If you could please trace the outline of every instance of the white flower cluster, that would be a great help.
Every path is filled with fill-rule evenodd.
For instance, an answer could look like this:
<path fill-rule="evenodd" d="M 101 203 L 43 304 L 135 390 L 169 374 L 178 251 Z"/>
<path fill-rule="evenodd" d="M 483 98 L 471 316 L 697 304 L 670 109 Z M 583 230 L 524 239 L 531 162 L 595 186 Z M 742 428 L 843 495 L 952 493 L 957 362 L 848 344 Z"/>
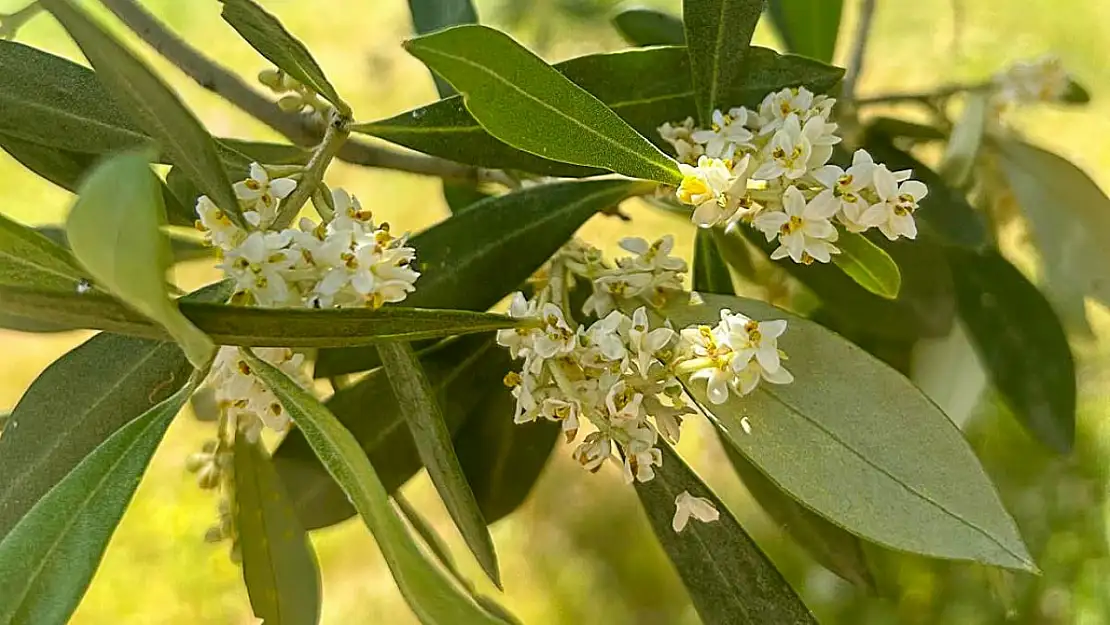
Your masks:
<path fill-rule="evenodd" d="M 527 322 L 520 327 L 498 331 L 497 342 L 523 363 L 520 372 L 511 372 L 504 378 L 516 399 L 515 422 L 526 423 L 542 418 L 560 423 L 568 443 L 575 441 L 584 426 L 591 429 L 572 454 L 587 470 L 598 471 L 609 458 L 621 464 L 626 482 L 652 480 L 663 456 L 657 446 L 660 437 L 672 443 L 679 441 L 682 417 L 695 412 L 686 403 L 680 375 L 707 380 L 707 394 L 712 404 L 724 403 L 731 390 L 741 396 L 751 392 L 762 380 L 781 385 L 794 379 L 780 363 L 785 358 L 776 343 L 787 327 L 785 320 L 759 322 L 723 309 L 717 327 L 693 326 L 676 332 L 668 321 L 652 324 L 645 304 L 661 305 L 670 292 L 680 289 L 686 262 L 670 256 L 674 238 L 666 236 L 651 244 L 641 239 L 623 239 L 620 246 L 636 255 L 618 260 L 615 267 L 608 267 L 598 250 L 576 242 L 566 247 L 532 280 L 536 290 L 532 300 L 516 292 L 510 306 L 510 316 Z M 681 531 L 691 517 L 708 522 L 718 517 L 709 500 L 687 496 L 676 501 L 675 531 Z M 580 277 L 589 279 L 594 289 L 582 313 L 601 317 L 592 323 L 579 325 L 568 313 L 569 292 Z M 635 308 L 630 317 L 622 311 Z"/>
<path fill-rule="evenodd" d="M 725 226 L 730 229 L 743 220 L 762 232 L 770 242 L 777 239 L 779 246 L 772 254 L 773 259 L 788 257 L 799 263 L 828 262 L 837 252 L 838 224 L 851 233 L 877 228 L 889 239 L 914 238 L 917 231 L 913 215 L 928 190 L 922 182 L 910 180 L 910 170 L 891 172 L 885 165 L 875 163 L 866 151 L 858 150 L 848 170 L 828 164 L 834 145 L 840 142 L 836 123 L 829 121 L 835 100 L 798 87 L 768 94 L 757 112 L 742 107 L 714 112 L 711 129 L 696 129 L 692 118 L 678 125 L 665 124 L 658 131 L 676 149 L 684 178 L 675 194 L 680 202 L 694 207 L 692 219 L 699 227 Z"/>
<path fill-rule="evenodd" d="M 1016 63 L 993 77 L 992 82 L 994 89 L 993 99 L 995 104 L 1000 107 L 1017 104 L 1058 101 L 1062 99 L 1068 90 L 1071 82 L 1068 74 L 1059 58 L 1051 55 Z"/>
<path fill-rule="evenodd" d="M 230 431 L 242 426 L 249 438 L 255 439 L 262 425 L 279 432 L 285 431 L 290 423 L 290 419 L 282 404 L 264 383 L 256 377 L 240 354 L 238 348 L 223 346 L 217 353 L 208 381 L 214 391 L 217 405 L 226 416 Z M 253 353 L 261 359 L 278 368 L 303 388 L 309 388 L 311 383 L 304 371 L 304 356 L 286 348 L 253 348 Z"/>

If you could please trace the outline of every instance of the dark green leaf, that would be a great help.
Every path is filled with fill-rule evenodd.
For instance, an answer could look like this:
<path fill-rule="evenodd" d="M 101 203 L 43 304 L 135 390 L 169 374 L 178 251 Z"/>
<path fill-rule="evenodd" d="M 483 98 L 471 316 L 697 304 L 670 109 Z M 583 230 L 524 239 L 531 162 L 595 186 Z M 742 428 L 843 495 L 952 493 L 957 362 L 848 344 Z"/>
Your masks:
<path fill-rule="evenodd" d="M 279 20 L 251 0 L 220 0 L 224 5 L 221 15 L 254 49 L 280 69 L 333 104 L 342 115 L 350 115 L 351 109 L 338 95 L 311 54 L 304 45 L 283 27 Z"/>
<path fill-rule="evenodd" d="M 947 134 L 935 126 L 907 121 L 902 119 L 886 117 L 878 117 L 870 120 L 867 132 L 882 136 L 906 138 L 918 141 L 937 141 L 947 139 Z"/>
<path fill-rule="evenodd" d="M 727 441 L 722 441 L 724 449 L 729 460 L 751 495 L 772 520 L 820 564 L 844 579 L 863 588 L 873 589 L 875 585 L 862 548 L 860 539 L 812 512 L 791 498 L 766 477 Z"/>
<path fill-rule="evenodd" d="M 355 437 L 377 471 L 387 490 L 392 493 L 416 473 L 422 465 L 411 434 L 404 421 L 384 371 L 378 368 L 352 386 L 339 391 L 324 404 Z M 453 340 L 421 352 L 421 362 L 445 410 L 445 420 L 450 431 L 457 432 L 481 397 L 501 381 L 505 371 L 481 364 L 497 352 L 487 335 L 473 335 Z M 309 530 L 336 524 L 354 515 L 355 511 L 343 492 L 316 458 L 301 432 L 294 430 L 286 436 L 274 454 L 274 463 L 291 496 L 302 522 Z"/>
<path fill-rule="evenodd" d="M 653 480 L 635 483 L 637 494 L 656 535 L 682 580 L 702 621 L 708 625 L 818 625 L 816 620 L 802 601 L 774 566 L 719 499 L 666 443 L 659 442 L 664 459 Z M 684 492 L 710 500 L 721 515 L 718 520 L 707 523 L 692 518 L 681 532 L 674 531 L 672 524 L 678 495 Z"/>
<path fill-rule="evenodd" d="M 703 292 L 725 294 L 734 294 L 734 288 L 728 267 L 716 243 L 713 231 L 699 228 L 696 233 L 692 274 L 693 285 L 696 291 Z"/>
<path fill-rule="evenodd" d="M 491 524 L 510 514 L 523 504 L 547 463 L 560 432 L 558 423 L 544 420 L 523 424 L 513 423 L 515 401 L 507 389 L 500 385 L 491 385 L 455 439 L 461 465 L 487 523 Z M 500 358 L 489 359 L 490 376 L 503 375 L 510 370 L 511 363 L 506 350 L 495 348 Z"/>
<path fill-rule="evenodd" d="M 1080 84 L 1073 80 L 1069 80 L 1068 88 L 1062 96 L 1062 100 L 1067 103 L 1074 104 L 1086 104 L 1090 102 L 1090 94 L 1088 90 Z"/>
<path fill-rule="evenodd" d="M 235 519 L 244 579 L 255 616 L 262 619 L 266 625 L 313 625 L 318 622 L 321 596 L 319 573 L 314 552 L 266 451 L 256 442 L 248 441 L 240 431 L 236 437 L 234 460 L 235 489 L 234 493 Z"/>
<path fill-rule="evenodd" d="M 698 116 L 702 126 L 708 128 L 714 108 L 725 110 L 738 105 L 729 96 L 729 85 L 740 83 L 743 79 L 743 73 L 752 36 L 764 6 L 764 0 L 683 0 L 683 18 Z"/>
<path fill-rule="evenodd" d="M 39 375 L 14 408 L 9 425 L 0 439 L 0 472 L 13 478 L 0 482 L 0 536 L 5 536 L 35 503 L 108 437 L 136 417 L 168 397 L 184 385 L 192 368 L 177 345 L 100 333 L 58 359 Z"/>
<path fill-rule="evenodd" d="M 409 6 L 413 24 L 413 29 L 416 34 L 427 34 L 444 28 L 461 24 L 478 24 L 478 17 L 471 0 L 409 0 Z M 447 81 L 437 75 L 433 75 L 437 90 L 441 98 L 446 98 L 456 93 Z"/>
<path fill-rule="evenodd" d="M 230 172 L 234 172 L 238 167 L 249 166 L 250 162 L 256 162 L 267 165 L 275 165 L 306 164 L 311 156 L 311 151 L 294 145 L 253 141 L 231 138 L 217 138 L 217 145 L 221 150 L 221 158 Z M 244 157 L 237 162 L 229 156 L 232 151 Z"/>
<path fill-rule="evenodd" d="M 665 12 L 643 8 L 634 8 L 622 11 L 613 17 L 613 24 L 627 42 L 635 46 L 676 45 L 685 45 L 685 35 L 684 28 L 681 18 Z"/>
<path fill-rule="evenodd" d="M 665 146 L 656 129 L 664 122 L 681 120 L 697 114 L 690 81 L 689 59 L 684 47 L 672 46 L 584 56 L 556 64 L 555 69 L 603 102 L 641 134 L 661 146 Z M 467 111 L 461 97 L 453 97 L 402 114 L 390 119 L 358 125 L 354 129 L 433 155 L 486 167 L 523 170 L 553 176 L 584 176 L 597 174 L 602 170 L 574 166 L 541 158 L 513 148 L 493 138 Z M 736 106 L 756 107 L 769 91 L 802 85 L 818 93 L 824 93 L 840 80 L 843 70 L 812 60 L 794 56 L 784 56 L 765 48 L 751 47 L 739 82 L 729 85 L 728 99 Z"/>
<path fill-rule="evenodd" d="M 1104 304 L 1110 304 L 1110 215 L 1110 200 L 1087 174 L 1063 157 L 1017 140 L 997 140 L 999 161 L 1019 204 L 1031 227 L 1044 269 L 1044 288 L 1050 299 L 1061 309 L 1067 308 L 1068 294 L 1089 295 Z"/>
<path fill-rule="evenodd" d="M 426 560 L 392 506 L 386 489 L 355 438 L 311 393 L 301 388 L 278 369 L 256 357 L 247 350 L 240 351 L 251 369 L 277 396 L 322 462 L 347 494 L 373 535 L 402 594 L 415 614 L 423 623 L 482 624 L 501 624 L 499 620 L 488 615 L 459 590 L 436 566 Z"/>
<path fill-rule="evenodd" d="M 876 245 L 861 234 L 842 232 L 836 243 L 841 252 L 833 257 L 833 263 L 858 284 L 870 292 L 887 299 L 897 299 L 901 286 L 901 276 L 898 266 L 886 251 Z"/>
<path fill-rule="evenodd" d="M 45 0 L 41 3 L 61 22 L 97 72 L 97 77 L 121 106 L 130 113 L 139 127 L 156 140 L 161 150 L 174 165 L 182 167 L 215 203 L 238 220 L 239 204 L 220 162 L 213 139 L 173 91 L 111 35 L 107 34 L 69 0 Z"/>
<path fill-rule="evenodd" d="M 406 43 L 406 49 L 446 79 L 462 93 L 467 109 L 490 134 L 517 148 L 552 160 L 590 167 L 599 167 L 635 178 L 675 183 L 681 180 L 677 164 L 632 128 L 608 107 L 502 32 L 479 25 L 463 25 L 413 39 Z"/>
<path fill-rule="evenodd" d="M 221 345 L 309 347 L 333 347 L 353 345 L 368 345 L 384 340 L 400 339 L 413 340 L 482 332 L 514 325 L 512 320 L 502 315 L 452 310 L 388 307 L 377 310 L 362 308 L 320 310 L 283 308 L 262 308 L 181 302 L 180 309 L 187 319 Z M 146 338 L 167 339 L 166 331 L 112 298 L 92 292 L 86 293 L 33 290 L 0 284 L 0 314 L 67 324 L 73 327 L 96 329 Z"/>
<path fill-rule="evenodd" d="M 34 144 L 80 153 L 101 154 L 133 148 L 150 142 L 149 138 L 120 108 L 92 71 L 73 62 L 19 43 L 0 40 L 0 84 L 5 85 L 0 97 L 0 109 L 5 112 L 0 118 L 0 133 Z"/>
<path fill-rule="evenodd" d="M 0 285 L 20 286 L 69 291 L 74 291 L 88 275 L 76 262 L 66 250 L 33 229 L 23 226 L 0 214 Z"/>
<path fill-rule="evenodd" d="M 165 211 L 157 180 L 144 154 L 124 153 L 112 157 L 97 166 L 83 182 L 66 222 L 66 235 L 73 253 L 100 285 L 128 305 L 162 326 L 180 344 L 192 363 L 199 368 L 209 361 L 216 349 L 212 341 L 185 318 L 170 298 L 166 284 L 166 273 L 172 263 L 167 243 L 161 229 L 165 223 Z"/>
<path fill-rule="evenodd" d="M 704 303 L 692 305 L 676 302 L 664 311 L 677 327 L 718 322 L 720 309 L 727 308 L 758 320 L 785 319 L 790 323 L 778 346 L 790 357 L 786 364 L 796 380 L 786 385 L 761 384 L 753 393 L 740 399 L 732 393 L 725 403 L 714 406 L 705 397 L 705 383 L 687 383 L 687 389 L 724 429 L 726 439 L 792 498 L 856 535 L 891 548 L 942 558 L 969 560 L 1023 570 L 1036 570 L 1015 526 L 970 447 L 952 422 L 906 378 L 829 330 L 758 301 L 700 293 Z M 749 419 L 751 434 L 745 433 L 744 417 Z"/>
<path fill-rule="evenodd" d="M 993 116 L 989 94 L 982 92 L 971 92 L 966 96 L 963 110 L 960 117 L 956 122 L 950 134 L 939 168 L 940 175 L 954 188 L 964 188 L 969 182 L 977 160 L 989 116 Z"/>
<path fill-rule="evenodd" d="M 169 237 L 171 252 L 174 262 L 184 262 L 193 260 L 213 258 L 215 253 L 214 248 L 201 242 L 197 239 L 176 235 L 172 231 L 167 233 Z M 60 247 L 68 248 L 68 242 L 63 228 L 56 226 L 39 226 L 34 229 Z"/>
<path fill-rule="evenodd" d="M 33 623 L 37 625 L 61 625 L 67 622 L 87 588 L 113 533 L 132 497 L 149 462 L 171 421 L 186 401 L 195 385 L 189 384 L 116 431 L 50 490 L 11 530 L 0 543 L 0 618 L 2 623 Z"/>
<path fill-rule="evenodd" d="M 468 546 L 489 578 L 500 588 L 500 573 L 491 537 L 473 492 L 464 475 L 451 440 L 451 435 L 435 392 L 420 364 L 416 353 L 408 343 L 387 341 L 380 343 L 377 347 L 400 410 L 412 434 L 420 457 L 437 491 Z"/>
<path fill-rule="evenodd" d="M 421 276 L 416 290 L 405 302 L 405 306 L 447 307 L 468 310 L 485 310 L 518 288 L 558 250 L 591 215 L 651 187 L 645 183 L 605 180 L 546 184 L 485 200 L 412 238 L 411 243 L 418 251 Z M 378 363 L 376 350 L 344 349 L 321 352 L 317 362 L 317 374 L 324 377 L 364 370 Z"/>
<path fill-rule="evenodd" d="M 494 196 L 493 194 L 484 192 L 476 185 L 471 183 L 456 182 L 444 180 L 443 185 L 443 194 L 448 207 L 452 214 L 463 212 L 481 201 Z"/>
<path fill-rule="evenodd" d="M 835 51 L 842 10 L 843 0 L 769 0 L 768 13 L 787 51 L 831 63 Z"/>
<path fill-rule="evenodd" d="M 943 237 L 946 242 L 970 248 L 979 248 L 987 244 L 989 237 L 983 218 L 967 201 L 962 193 L 948 186 L 941 177 L 909 154 L 895 147 L 888 138 L 880 133 L 878 128 L 867 135 L 864 147 L 873 157 L 876 162 L 886 164 L 891 171 L 906 169 L 912 170 L 914 178 L 928 185 L 929 193 L 920 203 L 920 207 L 915 215 L 922 230 L 928 230 Z"/>
<path fill-rule="evenodd" d="M 993 382 L 1026 428 L 1044 444 L 1060 453 L 1069 453 L 1074 445 L 1076 401 L 1075 367 L 1064 330 L 1044 296 L 1014 267 L 996 252 L 975 253 L 955 249 L 948 251 L 957 290 L 960 316 L 968 330 L 969 337 Z"/>

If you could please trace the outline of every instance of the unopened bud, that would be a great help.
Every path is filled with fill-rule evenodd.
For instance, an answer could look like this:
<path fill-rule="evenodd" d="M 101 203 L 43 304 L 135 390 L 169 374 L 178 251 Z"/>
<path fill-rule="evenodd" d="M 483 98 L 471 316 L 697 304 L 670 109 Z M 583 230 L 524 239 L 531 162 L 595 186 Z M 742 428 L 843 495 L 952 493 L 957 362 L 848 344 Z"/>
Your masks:
<path fill-rule="evenodd" d="M 300 82 L 288 74 L 284 74 L 281 78 L 281 85 L 285 90 L 290 91 L 297 90 L 302 86 Z"/>
<path fill-rule="evenodd" d="M 209 463 L 200 470 L 197 475 L 197 483 L 200 488 L 206 490 L 210 490 L 219 486 L 220 482 L 220 470 L 213 464 Z"/>
<path fill-rule="evenodd" d="M 279 99 L 277 103 L 280 109 L 286 112 L 298 112 L 303 109 L 305 103 L 303 98 L 298 94 L 289 94 Z"/>
<path fill-rule="evenodd" d="M 261 71 L 258 75 L 258 81 L 265 86 L 275 91 L 284 91 L 282 83 L 283 81 L 284 73 L 277 69 L 270 68 Z"/>
<path fill-rule="evenodd" d="M 212 526 L 205 531 L 204 538 L 205 542 L 214 544 L 223 541 L 225 537 L 219 526 Z"/>
<path fill-rule="evenodd" d="M 191 473 L 196 473 L 211 462 L 211 454 L 203 452 L 197 452 L 187 456 L 185 463 L 186 469 Z"/>

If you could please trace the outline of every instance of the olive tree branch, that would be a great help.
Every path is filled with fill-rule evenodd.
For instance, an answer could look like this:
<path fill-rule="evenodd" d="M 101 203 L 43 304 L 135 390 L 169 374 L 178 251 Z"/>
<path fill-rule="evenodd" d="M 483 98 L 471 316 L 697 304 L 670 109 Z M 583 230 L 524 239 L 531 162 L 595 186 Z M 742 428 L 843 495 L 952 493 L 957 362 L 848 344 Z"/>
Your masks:
<path fill-rule="evenodd" d="M 855 32 L 848 64 L 843 81 L 842 96 L 848 100 L 854 100 L 855 91 L 865 60 L 865 54 L 876 6 L 876 0 L 860 0 L 860 10 Z"/>
<path fill-rule="evenodd" d="M 38 0 L 34 0 L 21 9 L 9 14 L 0 14 L 0 39 L 14 39 L 19 29 L 27 22 L 43 10 Z"/>
<path fill-rule="evenodd" d="M 350 118 L 332 109 L 329 112 L 329 121 L 323 139 L 314 151 L 295 190 L 281 203 L 280 211 L 271 228 L 275 229 L 283 229 L 289 226 L 303 205 L 312 195 L 322 180 L 328 166 L 340 151 L 349 134 Z"/>
<path fill-rule="evenodd" d="M 870 97 L 857 99 L 855 103 L 860 106 L 882 104 L 919 103 L 932 107 L 938 100 L 942 100 L 961 93 L 983 91 L 989 90 L 993 86 L 990 81 L 974 83 L 955 83 L 941 86 L 931 91 L 884 94 Z"/>
<path fill-rule="evenodd" d="M 326 131 L 319 122 L 310 116 L 282 111 L 275 103 L 251 87 L 236 75 L 203 55 L 195 48 L 171 32 L 151 14 L 134 0 L 101 0 L 102 4 L 143 40 L 202 87 L 219 95 L 245 112 L 280 133 L 293 143 L 303 146 L 313 146 L 319 143 Z M 353 140 L 341 143 L 337 157 L 346 162 L 370 167 L 390 169 L 460 181 L 486 181 L 503 183 L 506 177 L 503 172 L 483 169 L 413 152 L 408 153 Z"/>

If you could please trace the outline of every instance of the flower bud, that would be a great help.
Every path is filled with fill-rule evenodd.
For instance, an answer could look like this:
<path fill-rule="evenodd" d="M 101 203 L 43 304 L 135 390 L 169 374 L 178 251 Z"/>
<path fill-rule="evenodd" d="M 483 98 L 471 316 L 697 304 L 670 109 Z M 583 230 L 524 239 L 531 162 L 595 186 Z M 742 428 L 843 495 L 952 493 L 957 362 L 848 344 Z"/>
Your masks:
<path fill-rule="evenodd" d="M 221 542 L 226 537 L 219 526 L 212 526 L 205 531 L 204 538 L 205 542 L 214 544 Z"/>
<path fill-rule="evenodd" d="M 281 110 L 289 113 L 298 112 L 304 108 L 305 103 L 303 97 L 298 94 L 289 94 L 279 99 L 277 103 Z"/>
<path fill-rule="evenodd" d="M 213 464 L 209 463 L 200 470 L 197 475 L 197 483 L 200 488 L 206 490 L 210 490 L 219 486 L 221 477 L 219 469 Z"/>
<path fill-rule="evenodd" d="M 187 456 L 185 463 L 186 469 L 191 473 L 195 473 L 199 471 L 204 467 L 211 463 L 212 458 L 210 453 L 201 452 L 197 452 Z"/>
<path fill-rule="evenodd" d="M 301 83 L 291 76 L 287 74 L 284 74 L 281 79 L 281 85 L 284 90 L 291 91 L 297 90 L 302 86 Z"/>
<path fill-rule="evenodd" d="M 280 92 L 285 90 L 282 85 L 284 74 L 281 70 L 271 68 L 260 71 L 258 75 L 258 80 L 260 83 L 274 91 Z"/>

